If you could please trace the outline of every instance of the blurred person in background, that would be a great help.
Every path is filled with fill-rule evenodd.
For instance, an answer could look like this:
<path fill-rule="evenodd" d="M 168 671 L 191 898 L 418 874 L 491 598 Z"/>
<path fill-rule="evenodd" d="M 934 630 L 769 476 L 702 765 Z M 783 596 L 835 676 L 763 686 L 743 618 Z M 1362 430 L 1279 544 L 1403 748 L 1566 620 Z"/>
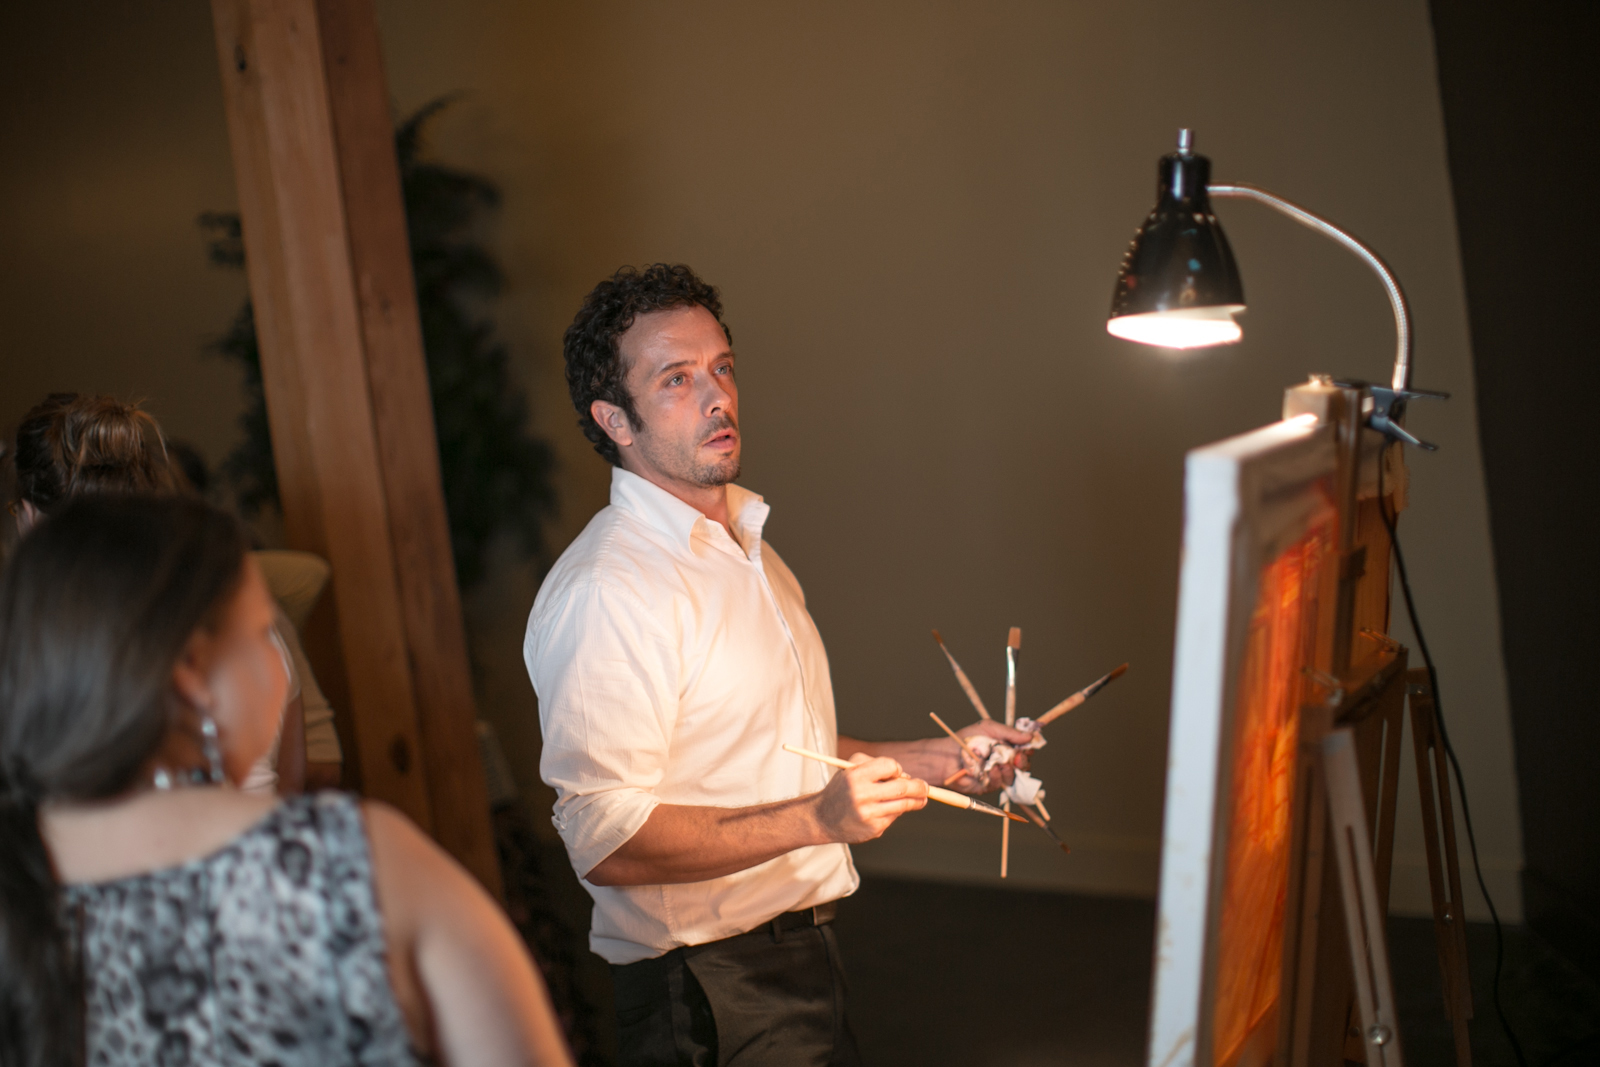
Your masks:
<path fill-rule="evenodd" d="M 278 629 L 290 653 L 294 666 L 290 701 L 286 707 L 280 739 L 269 760 L 257 767 L 244 787 L 248 790 L 275 788 L 283 794 L 339 787 L 342 775 L 342 749 L 334 724 L 334 712 L 320 687 L 298 637 L 331 577 L 331 564 L 313 553 L 286 549 L 258 549 L 252 552 L 282 613 Z M 186 442 L 166 437 L 165 446 L 169 462 L 196 494 L 210 500 L 210 470 L 198 450 Z"/>
<path fill-rule="evenodd" d="M 469 875 L 401 815 L 384 806 L 333 792 L 289 798 L 245 794 L 234 788 L 271 744 L 288 685 L 269 592 L 236 520 L 191 497 L 115 494 L 65 498 L 32 523 L 0 579 L 0 1065 L 185 1063 L 414 1064 L 436 1057 L 452 1064 L 569 1064 L 544 988 L 506 919 Z"/>
<path fill-rule="evenodd" d="M 13 452 L 18 496 L 12 508 L 19 532 L 25 533 L 39 518 L 74 496 L 93 493 L 205 493 L 208 477 L 203 459 L 190 447 L 170 447 L 155 419 L 137 405 L 106 396 L 56 392 L 27 412 L 18 428 Z M 250 792 L 298 793 L 306 789 L 337 788 L 341 778 L 342 756 L 330 706 L 323 695 L 301 647 L 298 632 L 328 577 L 328 563 L 309 553 L 275 551 L 255 553 L 280 609 L 275 631 L 290 667 L 290 687 L 279 730 L 270 749 L 253 768 L 241 787 Z"/>

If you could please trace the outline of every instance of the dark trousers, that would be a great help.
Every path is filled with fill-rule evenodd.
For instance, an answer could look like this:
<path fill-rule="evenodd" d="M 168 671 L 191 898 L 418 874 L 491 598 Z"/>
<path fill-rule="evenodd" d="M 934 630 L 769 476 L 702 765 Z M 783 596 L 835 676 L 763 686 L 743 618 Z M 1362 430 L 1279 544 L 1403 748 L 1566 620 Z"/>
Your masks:
<path fill-rule="evenodd" d="M 844 1013 L 845 980 L 831 924 L 782 930 L 770 925 L 745 934 L 702 945 L 677 949 L 657 958 L 612 968 L 618 1017 L 620 1067 L 859 1067 L 861 1061 Z"/>

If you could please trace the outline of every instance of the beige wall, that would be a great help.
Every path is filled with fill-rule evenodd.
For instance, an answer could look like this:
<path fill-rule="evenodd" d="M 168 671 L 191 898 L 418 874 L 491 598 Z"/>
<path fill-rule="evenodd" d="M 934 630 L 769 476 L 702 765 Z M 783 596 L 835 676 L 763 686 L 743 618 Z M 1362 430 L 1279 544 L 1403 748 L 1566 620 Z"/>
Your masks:
<path fill-rule="evenodd" d="M 243 274 L 209 267 L 198 214 L 236 205 L 208 5 L 191 1 L 167 4 L 10 4 L 0 19 L 0 259 L 0 425 L 8 434 L 20 415 L 50 390 L 90 390 L 144 398 L 171 434 L 190 440 L 215 460 L 232 446 L 241 405 L 238 370 L 202 350 L 205 344 L 226 329 L 247 292 Z"/>
<path fill-rule="evenodd" d="M 496 315 L 563 463 L 560 546 L 605 502 L 606 469 L 576 431 L 559 370 L 559 333 L 588 287 L 619 264 L 682 259 L 722 286 L 741 359 L 749 485 L 773 502 L 770 538 L 799 574 L 830 650 L 842 727 L 875 738 L 925 734 L 927 709 L 964 720 L 964 706 L 926 631 L 939 627 L 989 696 L 998 700 L 1006 626 L 1023 626 L 1022 710 L 1034 712 L 1123 659 L 1134 668 L 1115 688 L 1055 727 L 1037 766 L 1074 855 L 1066 859 L 1025 834 L 1014 851 L 1015 883 L 1148 894 L 1154 887 L 1179 543 L 1183 451 L 1275 418 L 1282 389 L 1313 371 L 1384 377 L 1393 342 L 1378 286 L 1346 252 L 1251 205 L 1222 206 L 1252 304 L 1239 347 L 1180 359 L 1113 341 L 1102 329 L 1117 260 L 1154 196 L 1154 164 L 1181 125 L 1192 125 L 1219 178 L 1260 182 L 1346 223 L 1382 251 L 1406 282 L 1418 318 L 1418 385 L 1455 392 L 1449 406 L 1416 409 L 1412 427 L 1445 448 L 1414 460 L 1414 510 L 1404 523 L 1415 581 L 1472 796 L 1485 868 L 1503 911 L 1516 915 L 1517 815 L 1462 293 L 1426 4 L 1416 0 L 1321 7 L 1235 3 L 1200 13 L 1174 5 L 912 3 L 759 5 L 379 0 L 393 96 L 402 112 L 449 91 L 465 94 L 437 124 L 436 154 L 494 177 L 507 194 L 496 238 L 511 281 Z M 87 51 L 55 55 L 40 86 L 100 103 L 114 119 L 81 107 L 57 128 L 27 127 L 25 143 L 64 146 L 4 175 L 7 242 L 30 240 L 28 279 L 3 287 L 1 396 L 7 417 L 44 384 L 19 353 L 48 336 L 63 385 L 160 389 L 158 413 L 220 454 L 233 408 L 230 373 L 193 355 L 200 337 L 221 328 L 243 287 L 199 262 L 192 214 L 226 201 L 227 156 L 205 22 L 191 10 L 118 75 L 165 102 L 145 125 Z M 535 580 L 511 564 L 468 601 L 487 712 L 500 726 L 523 779 L 532 779 L 538 732 L 517 646 Z M 992 879 L 997 849 L 991 824 L 942 810 L 911 817 L 858 854 L 864 868 Z M 1413 908 L 1426 899 L 1413 808 L 1404 804 L 1396 900 Z M 51 220 L 75 195 L 93 207 L 74 243 L 49 239 Z M 143 330 L 162 344 L 128 345 Z"/>

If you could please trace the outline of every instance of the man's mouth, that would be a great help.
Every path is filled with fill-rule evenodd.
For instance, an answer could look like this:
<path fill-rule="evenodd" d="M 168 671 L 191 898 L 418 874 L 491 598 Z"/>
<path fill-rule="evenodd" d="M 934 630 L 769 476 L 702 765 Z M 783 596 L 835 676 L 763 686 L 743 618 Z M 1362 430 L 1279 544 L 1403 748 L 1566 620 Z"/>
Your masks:
<path fill-rule="evenodd" d="M 705 441 L 702 446 L 716 451 L 730 452 L 737 446 L 738 440 L 737 431 L 731 428 L 719 431 Z"/>

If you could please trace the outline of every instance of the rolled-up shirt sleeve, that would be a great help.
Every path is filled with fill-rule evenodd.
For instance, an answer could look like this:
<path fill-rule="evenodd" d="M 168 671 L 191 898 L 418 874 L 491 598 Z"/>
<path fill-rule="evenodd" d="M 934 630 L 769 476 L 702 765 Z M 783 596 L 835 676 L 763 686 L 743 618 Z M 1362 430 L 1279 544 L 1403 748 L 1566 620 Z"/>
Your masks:
<path fill-rule="evenodd" d="M 553 821 L 581 878 L 636 833 L 660 801 L 653 791 L 663 779 L 679 698 L 678 659 L 675 648 L 658 632 L 658 623 L 629 592 L 594 581 L 578 583 L 541 606 L 528 630 L 524 654 L 539 701 L 543 748 L 540 764 L 541 778 L 557 792 Z"/>

